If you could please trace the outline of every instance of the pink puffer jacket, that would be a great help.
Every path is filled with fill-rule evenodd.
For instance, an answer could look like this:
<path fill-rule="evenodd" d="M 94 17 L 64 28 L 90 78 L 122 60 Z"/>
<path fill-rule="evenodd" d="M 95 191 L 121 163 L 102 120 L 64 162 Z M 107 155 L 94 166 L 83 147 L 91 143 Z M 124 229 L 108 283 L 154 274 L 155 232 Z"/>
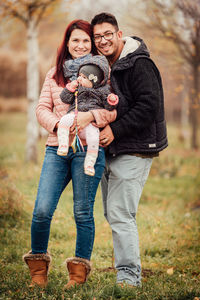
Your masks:
<path fill-rule="evenodd" d="M 49 133 L 46 145 L 53 146 L 58 146 L 58 142 L 57 135 L 56 131 L 54 131 L 56 125 L 59 121 L 62 116 L 66 114 L 68 109 L 69 105 L 62 102 L 60 98 L 60 94 L 63 88 L 63 87 L 58 86 L 54 79 L 52 78 L 55 71 L 55 66 L 47 73 L 41 92 L 38 104 L 36 110 L 36 114 L 39 124 L 46 129 Z M 116 119 L 116 110 L 110 111 L 103 109 L 98 109 L 92 111 L 96 123 L 98 127 L 104 127 L 108 124 Z M 86 142 L 82 141 L 85 146 Z M 73 137 L 70 138 L 71 142 Z"/>

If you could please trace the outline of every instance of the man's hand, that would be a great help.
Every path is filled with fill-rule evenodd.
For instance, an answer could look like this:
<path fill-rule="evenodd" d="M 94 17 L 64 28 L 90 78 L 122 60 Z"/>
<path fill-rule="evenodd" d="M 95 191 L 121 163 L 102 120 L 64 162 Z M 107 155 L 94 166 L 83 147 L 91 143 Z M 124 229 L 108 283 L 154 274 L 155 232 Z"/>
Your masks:
<path fill-rule="evenodd" d="M 114 140 L 114 136 L 112 132 L 111 128 L 108 124 L 100 133 L 100 146 L 105 147 L 106 147 Z"/>

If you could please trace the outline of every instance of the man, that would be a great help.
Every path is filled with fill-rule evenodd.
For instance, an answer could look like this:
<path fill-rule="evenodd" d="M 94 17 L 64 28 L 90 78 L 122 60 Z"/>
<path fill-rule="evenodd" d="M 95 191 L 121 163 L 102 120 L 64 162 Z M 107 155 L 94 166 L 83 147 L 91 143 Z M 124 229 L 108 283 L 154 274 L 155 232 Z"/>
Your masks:
<path fill-rule="evenodd" d="M 141 286 L 141 267 L 138 236 L 136 218 L 137 209 L 144 185 L 147 179 L 151 166 L 153 157 L 158 156 L 160 151 L 167 147 L 167 139 L 166 126 L 164 116 L 164 105 L 162 84 L 160 75 L 158 70 L 154 63 L 151 59 L 148 51 L 143 41 L 136 37 L 127 37 L 122 40 L 122 32 L 119 30 L 117 22 L 113 15 L 106 13 L 102 13 L 95 16 L 92 20 L 94 42 L 97 48 L 109 61 L 111 68 L 111 85 L 114 91 L 119 97 L 119 103 L 117 109 L 117 119 L 100 132 L 100 144 L 106 148 L 106 168 L 102 180 L 102 192 L 104 208 L 104 213 L 112 229 L 113 240 L 115 259 L 115 264 L 117 271 L 117 283 L 121 285 L 125 283 L 132 286 Z"/>

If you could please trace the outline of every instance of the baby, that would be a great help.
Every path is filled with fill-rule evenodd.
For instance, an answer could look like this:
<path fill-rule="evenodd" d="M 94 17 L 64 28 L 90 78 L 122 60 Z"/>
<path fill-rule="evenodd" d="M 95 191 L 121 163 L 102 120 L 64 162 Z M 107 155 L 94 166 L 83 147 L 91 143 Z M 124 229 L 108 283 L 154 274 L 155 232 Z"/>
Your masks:
<path fill-rule="evenodd" d="M 69 137 L 70 127 L 73 125 L 75 116 L 74 112 L 75 108 L 75 91 L 78 91 L 77 95 L 78 105 L 78 111 L 86 112 L 90 110 L 104 108 L 108 110 L 113 110 L 118 103 L 118 96 L 110 92 L 110 87 L 107 83 L 109 75 L 109 64 L 104 56 L 97 55 L 95 56 L 91 56 L 87 59 L 79 66 L 77 79 L 67 84 L 60 95 L 61 100 L 65 103 L 71 104 L 67 113 L 61 119 L 58 128 L 58 138 L 59 146 L 57 152 L 57 154 L 62 156 L 67 155 L 69 146 Z M 98 155 L 99 143 L 99 129 L 91 124 L 89 124 L 79 133 L 79 137 L 85 139 L 88 147 L 84 164 L 84 171 L 86 175 L 94 176 L 95 172 L 94 166 Z"/>

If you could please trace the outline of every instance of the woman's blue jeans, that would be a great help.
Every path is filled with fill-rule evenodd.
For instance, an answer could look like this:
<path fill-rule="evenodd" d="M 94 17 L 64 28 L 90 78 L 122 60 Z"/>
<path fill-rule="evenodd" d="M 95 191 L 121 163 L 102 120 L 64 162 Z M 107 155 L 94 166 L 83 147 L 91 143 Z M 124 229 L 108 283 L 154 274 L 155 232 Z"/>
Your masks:
<path fill-rule="evenodd" d="M 76 224 L 77 234 L 75 256 L 87 259 L 90 259 L 93 247 L 95 233 L 95 229 L 93 213 L 93 208 L 97 189 L 103 173 L 105 165 L 105 160 L 104 149 L 100 147 L 98 158 L 95 165 L 95 176 L 89 176 L 84 173 L 84 161 L 86 152 L 76 152 L 75 154 L 70 146 L 68 156 L 57 156 L 57 147 L 47 146 L 38 189 L 37 197 L 33 214 L 31 230 L 31 246 L 33 254 L 47 252 L 51 221 L 61 195 L 63 191 L 72 178 L 73 192 L 74 216 Z"/>

